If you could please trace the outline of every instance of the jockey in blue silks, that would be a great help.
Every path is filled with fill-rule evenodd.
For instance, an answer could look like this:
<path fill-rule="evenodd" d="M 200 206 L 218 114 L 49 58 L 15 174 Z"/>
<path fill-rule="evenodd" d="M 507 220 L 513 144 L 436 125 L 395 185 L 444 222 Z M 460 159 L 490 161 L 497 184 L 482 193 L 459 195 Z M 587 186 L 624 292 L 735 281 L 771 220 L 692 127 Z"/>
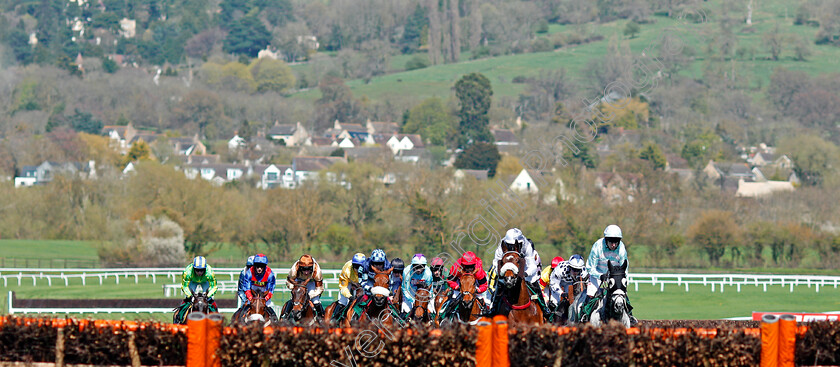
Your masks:
<path fill-rule="evenodd" d="M 240 273 L 238 280 L 238 289 L 237 293 L 238 297 L 242 304 L 246 304 L 248 301 L 245 292 L 249 289 L 245 287 L 245 281 L 246 275 L 253 265 L 253 261 L 256 256 L 249 256 L 246 262 L 246 266 L 244 268 Z"/>

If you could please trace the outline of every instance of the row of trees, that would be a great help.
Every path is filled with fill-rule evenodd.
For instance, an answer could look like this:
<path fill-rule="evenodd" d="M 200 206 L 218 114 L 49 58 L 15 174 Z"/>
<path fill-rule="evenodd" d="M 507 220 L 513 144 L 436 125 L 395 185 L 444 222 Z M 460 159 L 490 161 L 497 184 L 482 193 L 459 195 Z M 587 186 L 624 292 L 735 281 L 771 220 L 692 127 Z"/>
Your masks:
<path fill-rule="evenodd" d="M 452 251 L 449 245 L 479 214 L 491 219 L 485 193 L 502 191 L 494 181 L 453 180 L 451 170 L 430 170 L 395 163 L 380 165 L 354 163 L 334 165 L 330 170 L 350 184 L 349 189 L 325 179 L 296 189 L 257 190 L 247 181 L 215 187 L 203 180 L 190 180 L 171 167 L 144 160 L 134 175 L 123 179 L 104 172 L 97 181 L 59 177 L 48 185 L 23 190 L 0 186 L 2 238 L 37 238 L 99 240 L 103 260 L 118 263 L 136 263 L 140 261 L 178 262 L 191 255 L 212 253 L 220 243 L 234 243 L 246 253 L 258 246 L 269 251 L 274 258 L 289 260 L 306 251 L 329 261 L 340 261 L 356 252 L 379 247 L 401 254 Z M 635 267 L 774 266 L 834 267 L 840 240 L 822 229 L 821 224 L 838 218 L 830 203 L 837 199 L 837 192 L 829 193 L 812 188 L 762 201 L 732 200 L 713 188 L 698 191 L 664 172 L 649 167 L 634 200 L 605 205 L 590 181 L 563 169 L 560 175 L 575 200 L 547 201 L 548 195 L 499 198 L 515 212 L 493 209 L 505 215 L 507 226 L 491 221 L 490 228 L 497 237 L 509 226 L 518 226 L 533 240 L 544 258 L 575 253 L 585 254 L 609 222 L 621 225 Z M 483 256 L 492 256 L 492 246 L 480 246 L 465 238 L 460 245 Z M 377 179 L 386 171 L 399 173 L 400 181 L 387 187 Z M 810 221 L 795 221 L 790 214 L 812 209 Z M 479 231 L 473 236 L 484 239 L 488 233 Z"/>

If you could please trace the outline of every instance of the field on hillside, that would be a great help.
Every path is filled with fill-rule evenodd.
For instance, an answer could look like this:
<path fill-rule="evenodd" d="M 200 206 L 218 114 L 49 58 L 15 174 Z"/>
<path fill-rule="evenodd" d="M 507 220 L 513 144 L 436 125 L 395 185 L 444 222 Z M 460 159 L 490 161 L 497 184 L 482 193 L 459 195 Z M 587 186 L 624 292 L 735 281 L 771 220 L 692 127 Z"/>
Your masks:
<path fill-rule="evenodd" d="M 588 65 L 607 56 L 613 43 L 618 42 L 629 45 L 632 53 L 638 55 L 651 44 L 658 51 L 660 38 L 669 33 L 679 38 L 695 51 L 696 59 L 691 66 L 682 71 L 683 75 L 701 79 L 709 61 L 705 58 L 707 45 L 715 36 L 720 26 L 714 12 L 719 10 L 720 0 L 702 3 L 709 9 L 704 24 L 685 24 L 664 16 L 652 16 L 653 23 L 642 24 L 640 33 L 632 39 L 624 35 L 625 20 L 599 24 L 590 23 L 580 27 L 552 24 L 547 35 L 536 35 L 550 38 L 557 34 L 576 32 L 601 35 L 603 40 L 586 44 L 559 48 L 551 52 L 519 54 L 469 60 L 469 54 L 462 55 L 461 62 L 434 66 L 412 71 L 401 71 L 410 56 L 398 55 L 391 59 L 390 74 L 372 78 L 367 84 L 362 80 L 351 80 L 347 82 L 357 98 L 364 96 L 373 100 L 420 100 L 433 96 L 447 98 L 454 83 L 460 76 L 472 72 L 481 72 L 492 81 L 495 97 L 515 97 L 524 91 L 525 85 L 511 82 L 515 76 L 537 76 L 541 70 L 565 68 L 570 78 L 590 88 L 586 73 Z M 792 25 L 796 6 L 782 0 L 773 0 L 760 3 L 753 15 L 753 24 L 750 28 L 743 23 L 732 30 L 737 38 L 737 47 L 742 49 L 742 55 L 735 59 L 735 74 L 749 81 L 751 88 L 761 88 L 767 86 L 773 70 L 778 67 L 804 71 L 813 75 L 836 72 L 840 67 L 840 47 L 812 44 L 818 28 L 804 25 Z M 779 61 L 770 60 L 770 53 L 763 45 L 762 36 L 770 31 L 778 24 L 780 34 L 787 36 L 798 36 L 811 43 L 812 55 L 804 62 L 795 60 L 792 46 L 788 45 L 784 50 Z M 321 96 L 316 87 L 296 94 L 292 98 L 311 102 Z M 298 72 L 307 72 L 311 66 L 303 64 L 292 67 Z M 731 69 L 730 60 L 726 60 L 727 69 Z M 658 56 L 658 52 L 648 56 Z"/>

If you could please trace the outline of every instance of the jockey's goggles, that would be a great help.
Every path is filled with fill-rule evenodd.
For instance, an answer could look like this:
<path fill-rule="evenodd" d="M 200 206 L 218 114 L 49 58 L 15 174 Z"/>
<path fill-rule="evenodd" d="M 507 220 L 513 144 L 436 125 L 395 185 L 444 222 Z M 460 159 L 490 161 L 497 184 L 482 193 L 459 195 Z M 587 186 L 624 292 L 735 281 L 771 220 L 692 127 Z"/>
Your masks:
<path fill-rule="evenodd" d="M 313 266 L 301 266 L 300 268 L 299 266 L 299 271 L 302 272 L 309 272 L 313 271 Z"/>
<path fill-rule="evenodd" d="M 608 237 L 606 237 L 605 240 L 607 243 L 608 244 L 618 244 L 621 240 L 620 238 Z"/>

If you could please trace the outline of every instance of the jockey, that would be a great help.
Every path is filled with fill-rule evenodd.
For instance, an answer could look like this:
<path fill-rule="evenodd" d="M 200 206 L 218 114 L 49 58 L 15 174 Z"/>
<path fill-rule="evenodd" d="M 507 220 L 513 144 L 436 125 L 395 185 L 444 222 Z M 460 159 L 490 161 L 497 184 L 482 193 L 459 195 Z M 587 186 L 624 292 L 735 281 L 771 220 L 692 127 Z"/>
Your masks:
<path fill-rule="evenodd" d="M 551 275 L 554 270 L 560 263 L 564 262 L 564 259 L 560 256 L 558 256 L 554 258 L 553 257 L 550 268 L 543 269 L 541 273 L 540 282 L 541 289 L 544 291 L 549 284 Z"/>
<path fill-rule="evenodd" d="M 376 249 L 372 251 L 370 258 L 366 258 L 366 262 L 364 266 L 363 271 L 360 275 L 360 281 L 365 290 L 366 294 L 370 294 L 371 289 L 374 285 L 374 279 L 376 274 L 373 270 L 375 267 L 379 271 L 386 271 L 392 268 L 392 264 L 388 260 L 384 251 L 380 249 Z"/>
<path fill-rule="evenodd" d="M 448 272 L 445 268 L 443 259 L 439 257 L 433 258 L 431 263 L 432 281 L 432 293 L 436 295 L 442 291 L 448 289 L 448 283 L 446 280 L 448 277 Z"/>
<path fill-rule="evenodd" d="M 350 288 L 351 283 L 359 286 L 359 274 L 366 261 L 365 255 L 361 253 L 356 253 L 351 260 L 346 262 L 339 275 L 339 294 L 338 303 L 332 314 L 332 320 L 338 322 L 343 319 L 344 311 L 354 295 Z"/>
<path fill-rule="evenodd" d="M 182 290 L 186 297 L 180 307 L 179 318 L 182 321 L 184 316 L 180 314 L 185 312 L 192 303 L 192 298 L 195 294 L 197 288 L 200 286 L 203 291 L 207 292 L 208 302 L 211 312 L 217 312 L 218 308 L 212 296 L 217 292 L 217 283 L 211 267 L 206 264 L 206 259 L 202 256 L 196 256 L 190 264 L 185 269 L 182 275 Z"/>
<path fill-rule="evenodd" d="M 317 319 L 323 319 L 324 313 L 323 305 L 321 304 L 320 297 L 324 290 L 323 277 L 319 266 L 312 256 L 305 254 L 291 266 L 286 282 L 287 286 L 291 291 L 295 286 L 292 281 L 299 283 L 306 280 L 305 285 L 308 291 L 310 300 L 312 302 Z M 288 301 L 282 315 L 287 315 L 291 310 L 292 306 L 292 302 Z"/>
<path fill-rule="evenodd" d="M 473 273 L 475 277 L 476 297 L 481 299 L 481 295 L 488 289 L 487 275 L 483 268 L 481 260 L 471 251 L 467 251 L 452 265 L 448 282 L 449 286 L 453 289 L 449 297 L 445 302 L 442 308 L 441 317 L 444 317 L 451 312 L 456 299 L 460 296 L 460 277 L 465 273 Z"/>
<path fill-rule="evenodd" d="M 254 292 L 257 291 L 263 293 L 266 301 L 266 311 L 270 313 L 272 317 L 276 318 L 276 314 L 273 309 L 271 299 L 275 290 L 276 279 L 272 269 L 268 267 L 268 260 L 266 255 L 262 254 L 258 254 L 254 256 L 253 265 L 246 274 L 244 287 L 246 288 L 245 294 L 249 304 L 254 298 Z M 243 308 L 248 306 L 245 304 Z"/>
<path fill-rule="evenodd" d="M 628 260 L 625 246 L 622 240 L 622 232 L 618 225 L 608 225 L 604 232 L 604 236 L 594 243 L 586 263 L 586 269 L 589 274 L 590 280 L 583 303 L 585 305 L 589 302 L 591 298 L 601 293 L 600 288 L 600 277 L 608 271 L 608 260 L 619 265 Z M 629 310 L 631 326 L 636 325 L 638 321 L 632 314 L 632 309 L 628 296 L 627 305 Z"/>
<path fill-rule="evenodd" d="M 585 270 L 585 263 L 581 255 L 576 254 L 571 256 L 569 260 L 562 262 L 551 272 L 549 286 L 549 309 L 555 311 L 560 307 L 564 307 L 568 308 L 571 304 L 566 296 L 567 290 L 569 286 L 573 286 L 578 282 L 583 281 L 588 282 L 588 275 Z"/>
<path fill-rule="evenodd" d="M 403 295 L 401 307 L 401 313 L 409 313 L 414 306 L 416 292 L 419 287 L 423 287 L 431 290 L 433 276 L 431 271 L 427 265 L 427 260 L 423 254 L 415 254 L 411 261 L 411 266 L 403 270 L 403 281 L 401 286 Z M 430 313 L 434 313 L 434 302 L 430 299 L 428 308 Z"/>
<path fill-rule="evenodd" d="M 405 269 L 405 265 L 404 261 L 400 258 L 395 258 L 391 263 L 393 270 L 391 274 L 391 284 L 390 291 L 393 298 L 400 290 L 402 286 L 403 280 L 403 273 Z"/>
<path fill-rule="evenodd" d="M 373 270 L 376 269 L 381 272 L 391 270 L 393 265 L 389 262 L 385 253 L 382 249 L 375 249 L 372 252 L 370 257 L 366 259 L 366 263 L 361 270 L 360 277 L 360 283 L 365 291 L 365 295 L 354 303 L 354 308 L 357 315 L 367 304 L 368 300 L 372 297 L 374 291 L 375 280 L 376 272 Z"/>
<path fill-rule="evenodd" d="M 246 275 L 253 265 L 253 261 L 256 256 L 249 256 L 246 262 L 246 266 L 244 268 L 240 273 L 238 280 L 238 289 L 237 294 L 241 305 L 247 304 L 247 298 L 245 293 L 248 289 L 245 287 L 245 283 Z"/>
<path fill-rule="evenodd" d="M 532 294 L 532 299 L 536 299 L 545 316 L 546 310 L 544 299 L 539 285 L 540 273 L 538 263 L 537 265 L 538 256 L 534 250 L 531 241 L 526 238 L 518 228 L 512 228 L 506 232 L 505 236 L 500 243 L 495 252 L 493 264 L 496 270 L 494 276 L 498 279 L 501 266 L 501 261 L 505 252 L 510 251 L 515 251 L 519 253 L 524 260 L 525 265 L 524 274 L 524 279 L 528 287 Z M 492 307 L 491 314 L 497 314 L 499 302 L 496 302 L 499 292 L 495 292 Z"/>

